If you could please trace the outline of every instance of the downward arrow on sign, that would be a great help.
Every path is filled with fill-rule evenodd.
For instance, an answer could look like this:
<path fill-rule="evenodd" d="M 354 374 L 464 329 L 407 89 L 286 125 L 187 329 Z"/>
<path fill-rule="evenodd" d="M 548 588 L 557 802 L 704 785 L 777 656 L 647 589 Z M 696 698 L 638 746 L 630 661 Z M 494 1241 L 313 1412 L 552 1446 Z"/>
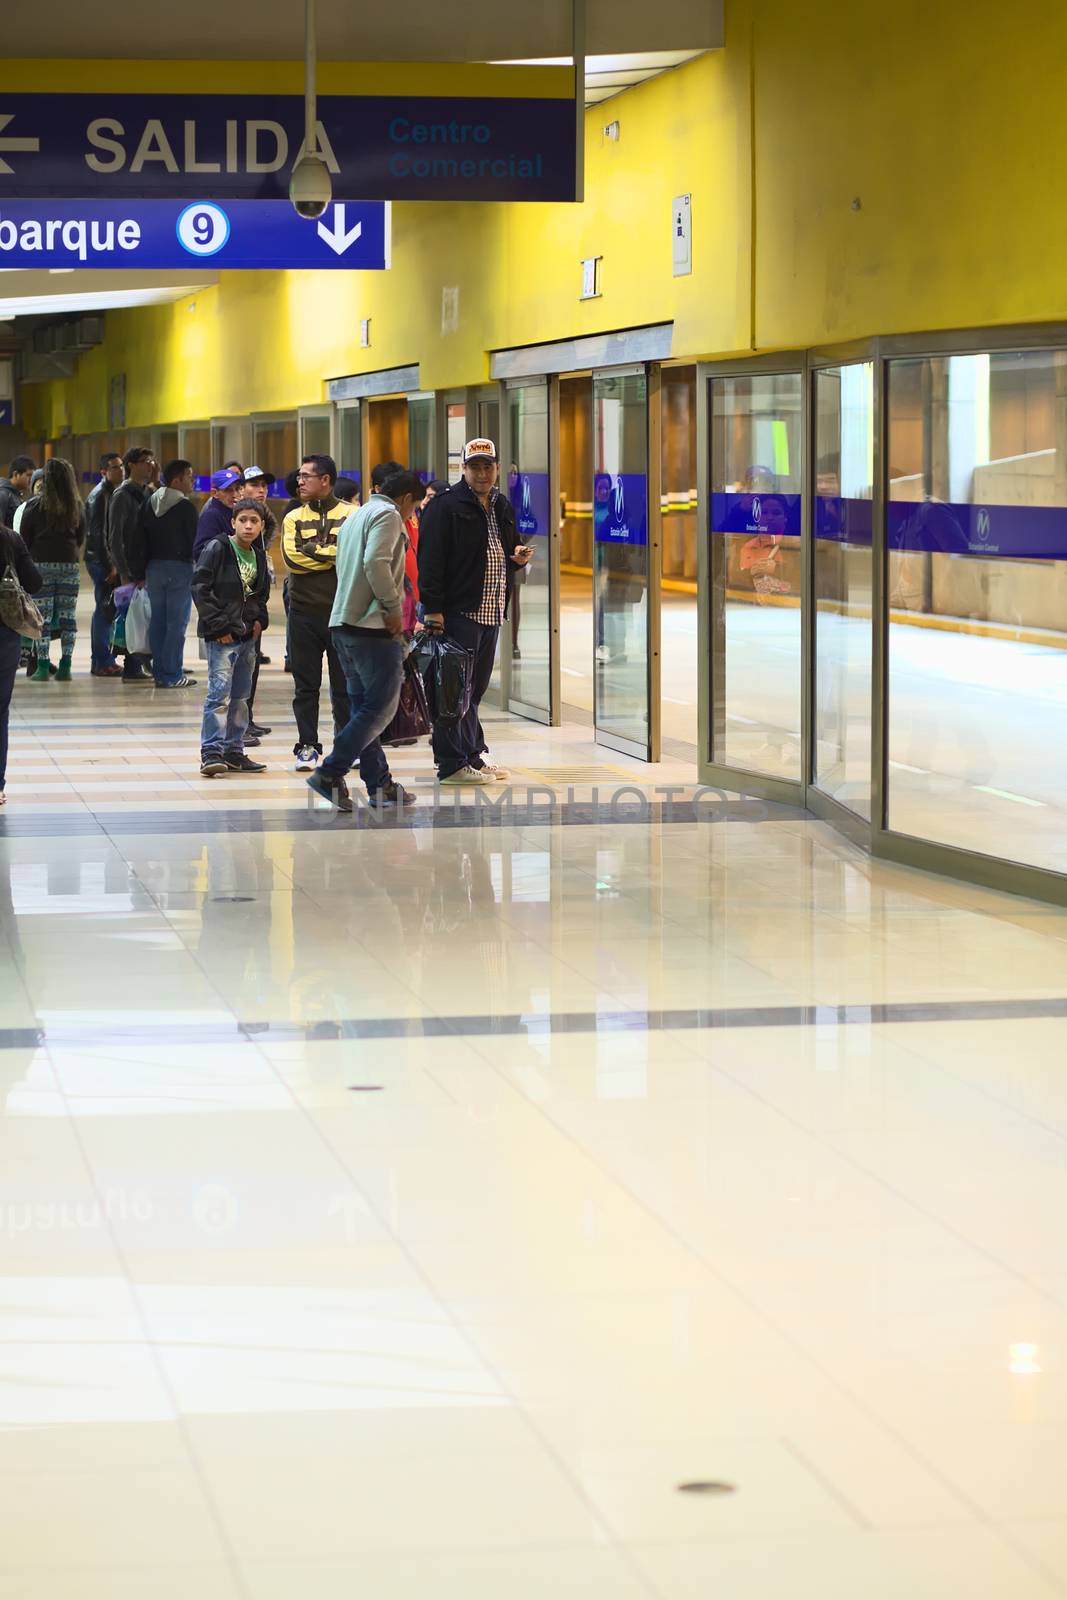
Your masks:
<path fill-rule="evenodd" d="M 333 218 L 330 228 L 321 220 L 317 225 L 317 232 L 336 254 L 341 255 L 357 240 L 361 237 L 362 223 L 357 223 L 350 229 L 346 231 L 345 224 L 345 204 L 336 202 L 333 207 Z"/>

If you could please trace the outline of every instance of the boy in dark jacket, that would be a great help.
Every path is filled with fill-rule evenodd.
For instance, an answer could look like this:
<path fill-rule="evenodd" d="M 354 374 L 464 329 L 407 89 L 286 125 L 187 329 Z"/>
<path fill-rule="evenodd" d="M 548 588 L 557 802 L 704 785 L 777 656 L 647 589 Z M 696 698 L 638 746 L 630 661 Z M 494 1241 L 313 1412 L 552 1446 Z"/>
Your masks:
<path fill-rule="evenodd" d="M 184 645 L 192 604 L 193 545 L 197 529 L 197 513 L 189 496 L 193 488 L 193 467 L 188 461 L 179 459 L 168 462 L 163 469 L 163 486 L 151 495 L 142 510 L 142 555 L 145 569 L 133 572 L 136 579 L 144 578 L 151 609 L 150 638 L 155 686 L 167 689 L 192 687 L 196 680 L 185 675 L 183 660 Z"/>
<path fill-rule="evenodd" d="M 202 549 L 193 576 L 192 592 L 199 616 L 198 635 L 206 641 L 208 660 L 208 687 L 204 708 L 201 741 L 201 774 L 206 777 L 219 777 L 229 772 L 262 772 L 266 765 L 254 761 L 243 752 L 248 723 L 248 703 L 258 639 L 267 624 L 268 573 L 263 549 L 255 546 L 264 529 L 263 509 L 256 501 L 245 498 L 234 504 L 230 538 L 213 540 Z"/>

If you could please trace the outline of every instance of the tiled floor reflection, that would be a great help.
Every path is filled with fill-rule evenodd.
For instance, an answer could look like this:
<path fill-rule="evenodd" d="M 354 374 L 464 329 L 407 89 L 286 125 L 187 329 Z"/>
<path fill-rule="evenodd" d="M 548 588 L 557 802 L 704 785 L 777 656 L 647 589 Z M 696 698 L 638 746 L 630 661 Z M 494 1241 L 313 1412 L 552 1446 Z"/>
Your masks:
<path fill-rule="evenodd" d="M 63 804 L 95 830 L 0 836 L 0 1513 L 0 1591 L 6 1600 L 502 1600 L 856 1600 L 1044 1600 L 1067 1591 L 1067 914 L 871 862 L 822 825 L 775 813 L 776 819 L 346 831 L 285 826 L 296 787 L 279 777 L 272 829 L 153 827 L 169 813 L 113 777 Z M 159 763 L 180 742 L 187 815 L 225 804 L 192 781 L 190 731 L 162 728 L 150 697 L 125 710 L 124 760 Z M 498 753 L 541 775 L 597 764 L 587 733 L 496 724 Z M 61 767 L 66 729 L 115 686 L 76 683 L 67 709 L 19 690 L 16 766 L 33 740 Z M 731 1496 L 680 1496 L 687 1479 L 727 1480 Z M 10 816 L 50 814 L 13 787 Z"/>

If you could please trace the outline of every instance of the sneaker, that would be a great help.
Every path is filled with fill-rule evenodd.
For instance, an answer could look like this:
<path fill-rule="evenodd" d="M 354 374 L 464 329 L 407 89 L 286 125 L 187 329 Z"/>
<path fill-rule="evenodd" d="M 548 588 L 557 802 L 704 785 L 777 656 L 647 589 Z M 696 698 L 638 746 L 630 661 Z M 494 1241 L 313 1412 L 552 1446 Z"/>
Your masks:
<path fill-rule="evenodd" d="M 110 677 L 122 676 L 122 669 L 117 663 L 106 667 L 92 668 L 91 675 L 101 677 Z"/>
<path fill-rule="evenodd" d="M 342 812 L 349 813 L 354 809 L 345 779 L 331 780 L 327 774 L 315 771 L 306 781 L 308 788 Z"/>
<path fill-rule="evenodd" d="M 219 757 L 208 757 L 202 760 L 200 771 L 201 775 L 212 778 L 225 775 L 229 769 L 226 761 Z"/>
<path fill-rule="evenodd" d="M 511 775 L 509 770 L 497 765 L 489 760 L 482 758 L 474 766 L 474 770 L 488 774 L 492 780 L 501 782 L 509 780 Z"/>
<path fill-rule="evenodd" d="M 314 771 L 321 760 L 321 754 L 314 746 L 305 745 L 296 747 L 294 753 L 296 758 L 295 763 L 295 771 L 300 772 Z"/>
<path fill-rule="evenodd" d="M 259 660 L 261 665 L 267 665 L 271 664 L 271 657 L 266 654 L 260 654 Z"/>
<path fill-rule="evenodd" d="M 368 805 L 378 809 L 400 806 L 406 808 L 414 806 L 418 798 L 390 777 L 378 790 L 368 791 Z"/>
<path fill-rule="evenodd" d="M 267 726 L 260 725 L 251 720 L 248 726 L 248 733 L 258 738 L 262 738 L 272 733 L 272 728 Z"/>
<path fill-rule="evenodd" d="M 195 686 L 196 680 L 192 678 L 184 675 L 173 684 L 167 684 L 157 681 L 155 685 L 158 689 L 180 689 Z"/>
<path fill-rule="evenodd" d="M 487 785 L 494 782 L 494 778 L 487 772 L 480 768 L 476 769 L 469 766 L 465 766 L 452 773 L 439 779 L 440 784 L 453 786 L 468 785 Z"/>
<path fill-rule="evenodd" d="M 257 735 L 246 733 L 243 742 L 244 748 L 253 747 L 258 747 L 261 741 Z"/>
<path fill-rule="evenodd" d="M 122 683 L 132 685 L 144 685 L 153 683 L 154 681 L 148 673 L 144 672 L 132 674 L 128 674 L 124 671 L 122 674 Z"/>
<path fill-rule="evenodd" d="M 601 645 L 596 648 L 595 657 L 596 661 L 600 663 L 606 663 L 610 661 L 611 657 L 611 653 L 609 649 L 606 645 Z"/>
<path fill-rule="evenodd" d="M 230 771 L 253 773 L 259 773 L 267 770 L 266 764 L 256 762 L 243 753 L 229 752 L 223 756 L 225 767 Z"/>

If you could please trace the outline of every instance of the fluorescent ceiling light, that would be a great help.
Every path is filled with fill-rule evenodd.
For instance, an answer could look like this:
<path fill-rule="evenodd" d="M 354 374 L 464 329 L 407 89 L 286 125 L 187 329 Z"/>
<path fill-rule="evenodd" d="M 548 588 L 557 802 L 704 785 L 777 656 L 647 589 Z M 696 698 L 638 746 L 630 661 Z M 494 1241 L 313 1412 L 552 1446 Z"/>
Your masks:
<path fill-rule="evenodd" d="M 5 319 L 19 316 L 119 309 L 157 304 L 171 303 L 204 287 L 201 282 L 178 286 L 114 290 L 99 289 L 94 291 L 25 296 L 17 298 L 0 298 L 0 318 Z"/>

